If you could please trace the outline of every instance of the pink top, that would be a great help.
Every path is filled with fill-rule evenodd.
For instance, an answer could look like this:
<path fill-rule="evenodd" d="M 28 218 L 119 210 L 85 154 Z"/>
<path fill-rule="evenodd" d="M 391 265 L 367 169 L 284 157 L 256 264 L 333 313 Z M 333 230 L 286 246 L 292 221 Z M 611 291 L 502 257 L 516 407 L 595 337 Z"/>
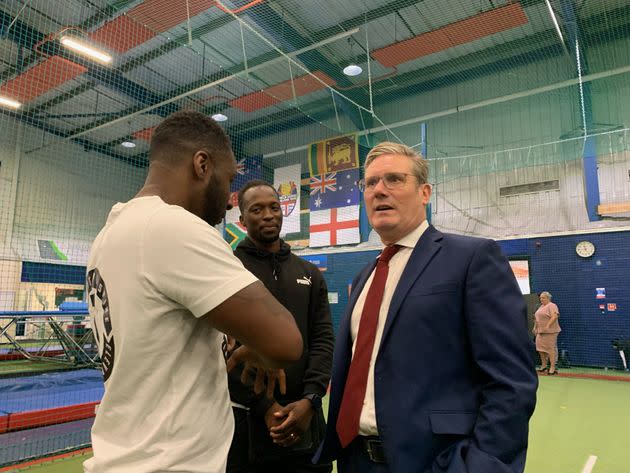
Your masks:
<path fill-rule="evenodd" d="M 535 313 L 536 327 L 538 333 L 559 333 L 561 329 L 558 322 L 559 315 L 559 311 L 557 305 L 551 302 L 550 302 L 545 305 L 541 305 Z M 548 329 L 546 328 L 553 314 L 558 314 L 558 318 L 554 322 Z"/>

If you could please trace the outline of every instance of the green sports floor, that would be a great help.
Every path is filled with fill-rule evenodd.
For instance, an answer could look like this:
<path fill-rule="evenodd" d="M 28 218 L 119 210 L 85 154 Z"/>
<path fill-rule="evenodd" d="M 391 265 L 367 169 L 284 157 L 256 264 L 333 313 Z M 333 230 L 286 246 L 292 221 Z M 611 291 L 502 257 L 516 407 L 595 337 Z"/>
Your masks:
<path fill-rule="evenodd" d="M 541 376 L 537 408 L 531 421 L 530 442 L 526 473 L 582 473 L 588 471 L 592 473 L 630 473 L 630 382 Z M 9 471 L 35 473 L 82 473 L 82 463 L 90 454 L 81 454 Z"/>

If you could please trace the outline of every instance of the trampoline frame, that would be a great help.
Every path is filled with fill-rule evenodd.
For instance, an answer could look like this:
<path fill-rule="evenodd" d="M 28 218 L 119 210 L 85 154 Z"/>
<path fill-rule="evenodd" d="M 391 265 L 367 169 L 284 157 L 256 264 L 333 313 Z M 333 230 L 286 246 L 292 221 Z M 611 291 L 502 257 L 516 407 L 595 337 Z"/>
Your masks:
<path fill-rule="evenodd" d="M 76 339 L 63 329 L 63 325 L 70 317 L 72 322 L 76 322 L 75 317 L 79 316 L 86 317 L 89 313 L 84 310 L 66 310 L 64 311 L 0 311 L 0 341 L 4 336 L 18 353 L 25 359 L 33 361 L 51 362 L 57 364 L 63 364 L 77 368 L 101 368 L 100 358 L 97 349 L 94 354 L 88 352 L 88 347 L 93 348 L 97 346 L 94 339 L 92 330 L 88 329 L 80 338 Z M 11 336 L 8 332 L 11 327 L 24 321 L 24 319 L 42 320 L 34 323 L 41 323 L 50 327 L 51 333 L 46 340 L 38 340 L 43 342 L 37 351 L 29 351 L 23 341 Z M 52 343 L 59 344 L 61 352 L 51 356 L 46 354 Z"/>

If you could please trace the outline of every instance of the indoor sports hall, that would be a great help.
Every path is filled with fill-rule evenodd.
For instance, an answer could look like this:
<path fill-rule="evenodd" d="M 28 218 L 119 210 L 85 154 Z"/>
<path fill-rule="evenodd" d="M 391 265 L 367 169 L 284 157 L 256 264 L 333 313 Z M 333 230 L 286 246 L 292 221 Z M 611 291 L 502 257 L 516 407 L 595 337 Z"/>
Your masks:
<path fill-rule="evenodd" d="M 1 0 L 0 5 L 0 472 L 82 472 L 82 462 L 90 456 L 90 429 L 104 389 L 99 354 L 87 312 L 85 277 L 88 251 L 114 203 L 130 200 L 141 187 L 147 174 L 149 142 L 153 129 L 172 112 L 191 109 L 214 117 L 230 137 L 239 168 L 232 192 L 251 179 L 264 179 L 278 190 L 284 217 L 282 235 L 298 255 L 314 263 L 325 275 L 335 329 L 344 312 L 354 275 L 383 248 L 369 224 L 358 184 L 368 150 L 383 140 L 412 146 L 428 160 L 433 191 L 427 210 L 430 223 L 444 232 L 496 239 L 508 258 L 527 304 L 530 329 L 543 291 L 548 291 L 559 308 L 561 332 L 557 342 L 558 376 L 540 372 L 537 407 L 531 421 L 526 473 L 630 473 L 630 0 Z M 234 248 L 245 236 L 237 206 L 217 228 Z"/>

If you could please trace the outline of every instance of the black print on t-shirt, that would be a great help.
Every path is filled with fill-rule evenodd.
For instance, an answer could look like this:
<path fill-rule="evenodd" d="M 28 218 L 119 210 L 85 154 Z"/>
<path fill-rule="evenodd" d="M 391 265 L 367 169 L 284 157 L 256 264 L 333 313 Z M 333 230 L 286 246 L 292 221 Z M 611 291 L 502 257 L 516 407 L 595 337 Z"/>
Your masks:
<path fill-rule="evenodd" d="M 92 325 L 99 350 L 104 378 L 104 382 L 108 380 L 114 366 L 115 346 L 112 330 L 109 301 L 105 282 L 102 278 L 97 268 L 88 271 L 87 282 L 89 293 L 89 302 L 94 310 L 92 311 L 93 317 Z M 97 316 L 102 314 L 102 318 Z"/>

